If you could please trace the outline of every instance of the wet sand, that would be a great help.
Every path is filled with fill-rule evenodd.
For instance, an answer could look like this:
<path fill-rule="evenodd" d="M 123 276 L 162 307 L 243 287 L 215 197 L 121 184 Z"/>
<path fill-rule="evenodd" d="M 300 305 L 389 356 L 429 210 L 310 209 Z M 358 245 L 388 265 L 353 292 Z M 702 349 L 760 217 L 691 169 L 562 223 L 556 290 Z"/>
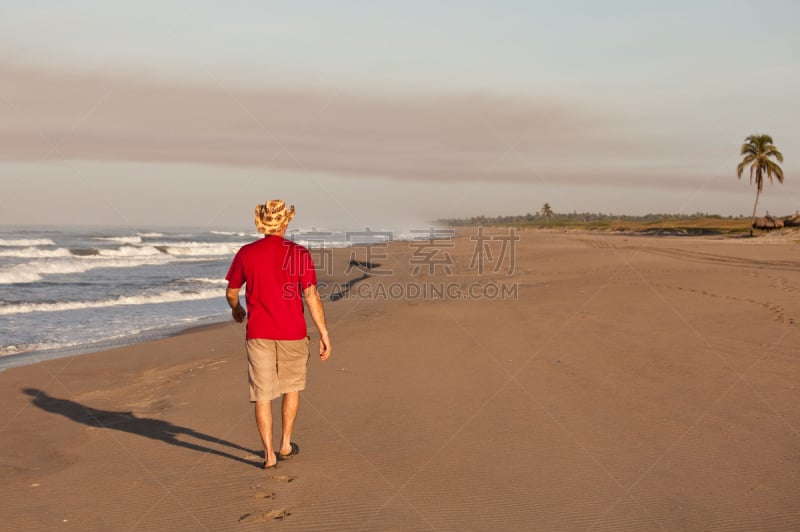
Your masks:
<path fill-rule="evenodd" d="M 325 304 L 335 351 L 325 364 L 312 355 L 295 434 L 301 454 L 268 473 L 260 469 L 258 439 L 247 394 L 243 325 L 231 323 L 198 329 L 162 340 L 15 368 L 0 373 L 0 521 L 7 530 L 355 530 L 797 530 L 800 524 L 800 246 L 792 240 L 668 238 L 522 231 L 512 247 L 507 229 L 492 229 L 478 239 L 477 230 L 462 230 L 451 246 L 422 247 L 400 242 L 355 257 L 373 268 L 350 264 L 350 250 L 335 250 L 323 292 L 338 295 Z"/>

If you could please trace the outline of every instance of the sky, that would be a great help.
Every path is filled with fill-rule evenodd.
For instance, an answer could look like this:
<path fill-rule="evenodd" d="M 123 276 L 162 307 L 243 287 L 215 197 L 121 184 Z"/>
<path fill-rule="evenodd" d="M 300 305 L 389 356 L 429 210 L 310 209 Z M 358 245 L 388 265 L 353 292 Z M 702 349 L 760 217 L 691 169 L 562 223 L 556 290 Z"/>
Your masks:
<path fill-rule="evenodd" d="M 576 1 L 254 1 L 0 1 L 0 224 L 250 227 L 254 205 L 276 197 L 296 206 L 298 227 L 415 229 L 440 218 L 526 214 L 548 202 L 556 212 L 751 214 L 756 191 L 746 177 L 736 178 L 739 148 L 747 135 L 768 132 L 784 155 L 785 183 L 766 184 L 758 213 L 789 214 L 800 208 L 800 39 L 795 27 L 800 11 L 797 1 Z"/>

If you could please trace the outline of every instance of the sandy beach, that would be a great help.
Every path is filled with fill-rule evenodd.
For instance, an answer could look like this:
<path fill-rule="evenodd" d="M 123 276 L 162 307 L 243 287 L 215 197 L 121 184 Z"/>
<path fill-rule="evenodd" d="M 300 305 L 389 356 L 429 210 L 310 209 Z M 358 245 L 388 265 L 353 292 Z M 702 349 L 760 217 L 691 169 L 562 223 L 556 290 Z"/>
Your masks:
<path fill-rule="evenodd" d="M 0 528 L 7 530 L 793 530 L 800 528 L 800 240 L 635 237 L 627 235 L 494 230 L 461 229 L 454 240 L 423 248 L 403 241 L 367 250 L 334 249 L 328 273 L 319 272 L 330 297 L 326 304 L 334 352 L 324 364 L 312 353 L 295 434 L 301 455 L 265 473 L 247 391 L 243 325 L 232 322 L 198 329 L 163 340 L 9 369 L 0 374 Z M 227 308 L 220 289 L 220 313 Z"/>

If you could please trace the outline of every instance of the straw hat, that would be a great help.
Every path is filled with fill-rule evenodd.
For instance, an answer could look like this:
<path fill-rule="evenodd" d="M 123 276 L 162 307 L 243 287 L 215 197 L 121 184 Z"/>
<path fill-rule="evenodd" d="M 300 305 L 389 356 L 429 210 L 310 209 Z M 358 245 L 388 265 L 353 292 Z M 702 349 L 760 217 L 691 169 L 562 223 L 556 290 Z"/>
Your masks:
<path fill-rule="evenodd" d="M 293 204 L 288 210 L 283 200 L 268 200 L 265 204 L 256 206 L 254 214 L 255 222 L 258 231 L 263 234 L 272 234 L 277 232 L 286 227 L 296 213 Z"/>

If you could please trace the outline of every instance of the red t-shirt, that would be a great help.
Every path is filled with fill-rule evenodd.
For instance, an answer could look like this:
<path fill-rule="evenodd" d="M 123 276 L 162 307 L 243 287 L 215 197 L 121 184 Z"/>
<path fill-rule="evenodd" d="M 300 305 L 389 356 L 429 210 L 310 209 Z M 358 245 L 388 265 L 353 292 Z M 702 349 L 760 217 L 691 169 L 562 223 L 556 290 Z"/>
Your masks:
<path fill-rule="evenodd" d="M 306 248 L 282 237 L 272 235 L 244 246 L 236 254 L 226 277 L 229 288 L 240 288 L 246 284 L 245 294 L 248 314 L 246 339 L 298 340 L 305 338 L 307 333 L 303 307 L 302 291 L 317 282 L 313 259 Z"/>

